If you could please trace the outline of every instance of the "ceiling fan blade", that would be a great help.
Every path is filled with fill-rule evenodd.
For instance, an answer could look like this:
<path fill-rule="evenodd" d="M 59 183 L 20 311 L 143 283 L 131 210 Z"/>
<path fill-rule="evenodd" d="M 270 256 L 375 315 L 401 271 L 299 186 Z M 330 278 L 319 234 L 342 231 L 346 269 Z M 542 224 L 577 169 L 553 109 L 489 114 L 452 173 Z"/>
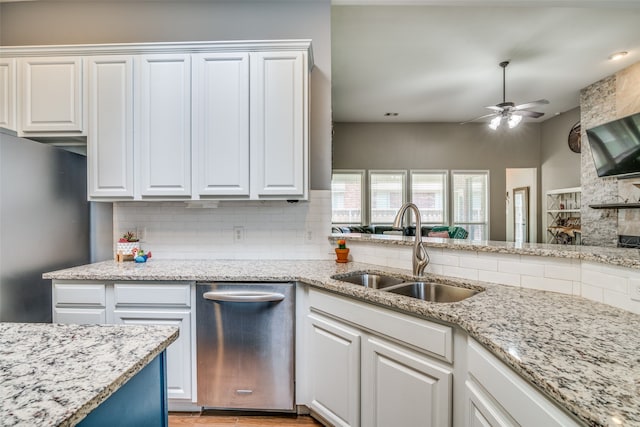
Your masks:
<path fill-rule="evenodd" d="M 545 99 L 540 99 L 540 100 L 529 102 L 524 104 L 518 105 L 513 108 L 515 110 L 522 110 L 541 105 L 549 104 L 549 101 Z"/>
<path fill-rule="evenodd" d="M 460 123 L 461 125 L 472 122 L 487 118 L 497 116 L 500 114 L 498 113 L 492 113 L 490 114 L 489 114 L 477 117 L 473 119 Z"/>
<path fill-rule="evenodd" d="M 503 107 L 495 106 L 486 106 L 485 108 L 499 112 L 501 112 L 503 111 Z"/>
<path fill-rule="evenodd" d="M 531 111 L 523 110 L 519 110 L 512 113 L 515 115 L 520 115 L 526 117 L 534 118 L 538 118 L 544 115 L 544 113 Z"/>

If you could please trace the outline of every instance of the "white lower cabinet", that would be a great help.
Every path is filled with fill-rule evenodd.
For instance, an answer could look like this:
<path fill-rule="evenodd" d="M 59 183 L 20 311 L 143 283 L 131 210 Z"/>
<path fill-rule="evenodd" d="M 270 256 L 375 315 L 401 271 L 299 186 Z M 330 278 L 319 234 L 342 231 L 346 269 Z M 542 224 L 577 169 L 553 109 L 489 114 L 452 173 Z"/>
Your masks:
<path fill-rule="evenodd" d="M 444 333 L 432 349 L 421 338 L 424 326 L 442 332 L 449 327 L 426 321 L 416 321 L 410 317 L 355 301 L 331 295 L 311 289 L 310 294 L 310 311 L 308 318 L 310 339 L 308 352 L 310 376 L 309 392 L 311 397 L 310 407 L 313 412 L 333 426 L 369 426 L 384 427 L 407 426 L 444 427 L 452 425 L 452 389 L 453 369 L 443 356 L 439 357 L 436 352 L 449 353 L 451 336 Z M 405 329 L 407 341 L 398 341 L 396 336 L 385 336 L 380 333 L 380 329 L 390 331 Z M 379 329 L 379 324 L 386 325 Z"/>
<path fill-rule="evenodd" d="M 334 425 L 343 427 L 360 425 L 360 361 L 361 333 L 349 326 L 317 314 L 312 313 L 308 317 L 310 328 L 309 342 L 312 359 L 309 377 L 311 384 L 311 408 L 327 421 Z"/>
<path fill-rule="evenodd" d="M 490 426 L 494 427 L 505 426 L 539 427 L 571 427 L 584 425 L 553 403 L 474 340 L 469 338 L 467 348 L 467 364 L 468 372 L 466 382 L 466 425 L 471 427 L 480 426 Z"/>
<path fill-rule="evenodd" d="M 451 425 L 452 368 L 447 367 L 420 353 L 403 346 L 372 336 L 363 343 L 362 372 L 362 426 L 416 426 L 435 427 Z"/>
<path fill-rule="evenodd" d="M 121 324 L 162 325 L 174 326 L 180 328 L 180 337 L 167 348 L 167 391 L 169 399 L 186 399 L 191 397 L 191 343 L 189 338 L 191 318 L 190 311 L 186 310 L 163 311 L 138 309 L 124 310 L 115 309 L 114 314 L 114 323 Z"/>
<path fill-rule="evenodd" d="M 168 398 L 174 402 L 190 404 L 193 396 L 194 382 L 192 345 L 194 341 L 192 323 L 194 319 L 192 311 L 193 286 L 192 282 L 164 282 L 90 283 L 77 281 L 53 281 L 53 322 L 58 323 L 101 324 L 134 324 L 175 326 L 179 328 L 179 338 L 167 348 L 167 384 Z"/>

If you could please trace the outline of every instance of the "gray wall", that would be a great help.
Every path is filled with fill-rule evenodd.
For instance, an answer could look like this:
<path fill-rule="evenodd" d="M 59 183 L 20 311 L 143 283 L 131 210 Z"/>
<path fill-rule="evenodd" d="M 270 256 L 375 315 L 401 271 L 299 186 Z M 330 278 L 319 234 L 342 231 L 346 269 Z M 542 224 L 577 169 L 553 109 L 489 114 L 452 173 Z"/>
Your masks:
<path fill-rule="evenodd" d="M 310 181 L 312 189 L 329 189 L 331 165 L 331 86 L 330 0 L 298 1 L 223 0 L 207 2 L 181 2 L 177 1 L 155 2 L 134 1 L 114 2 L 101 1 L 81 2 L 30 2 L 0 3 L 0 45 L 9 46 L 34 45 L 144 42 L 280 39 L 312 39 L 315 64 L 315 68 L 311 76 L 311 170 Z"/>
<path fill-rule="evenodd" d="M 540 124 L 524 124 L 515 129 L 500 129 L 492 132 L 485 124 L 418 123 L 381 124 L 377 123 L 335 123 L 333 143 L 333 168 L 341 169 L 477 169 L 490 171 L 490 240 L 505 240 L 506 236 L 505 224 L 506 218 L 505 208 L 506 168 L 540 168 Z"/>
<path fill-rule="evenodd" d="M 568 134 L 573 125 L 580 121 L 580 108 L 575 108 L 560 115 L 547 120 L 541 124 L 541 194 L 543 198 L 542 209 L 545 209 L 544 196 L 547 191 L 560 188 L 579 187 L 581 182 L 580 164 L 581 155 L 570 150 L 568 144 Z"/>

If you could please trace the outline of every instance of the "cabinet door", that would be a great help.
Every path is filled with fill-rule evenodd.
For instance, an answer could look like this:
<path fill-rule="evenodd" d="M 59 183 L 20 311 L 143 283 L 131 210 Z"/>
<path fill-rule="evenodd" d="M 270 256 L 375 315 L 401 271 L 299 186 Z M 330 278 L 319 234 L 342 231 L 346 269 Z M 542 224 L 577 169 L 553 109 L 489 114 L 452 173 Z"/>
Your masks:
<path fill-rule="evenodd" d="M 42 133 L 81 134 L 83 130 L 82 91 L 82 57 L 52 57 L 50 58 L 30 58 L 22 59 L 20 63 L 19 99 L 22 104 L 20 110 L 21 114 L 20 129 L 24 134 L 33 133 Z"/>
<path fill-rule="evenodd" d="M 200 196 L 249 196 L 249 53 L 213 53 L 193 55 L 193 159 L 195 190 Z"/>
<path fill-rule="evenodd" d="M 252 171 L 256 175 L 251 179 L 255 198 L 266 198 L 275 196 L 306 197 L 307 176 L 308 112 L 308 84 L 307 61 L 305 53 L 295 52 L 265 52 L 252 55 L 252 114 L 251 123 Z"/>
<path fill-rule="evenodd" d="M 169 325 L 179 327 L 179 338 L 167 348 L 167 390 L 169 399 L 190 399 L 192 394 L 191 347 L 191 314 L 188 310 L 165 311 L 143 310 L 123 310 L 115 309 L 114 314 L 114 323 L 119 324 Z"/>
<path fill-rule="evenodd" d="M 106 197 L 133 198 L 133 163 L 134 159 L 133 132 L 133 58 L 129 56 L 106 56 L 88 58 L 89 100 L 89 118 L 87 148 L 89 188 L 89 196 L 97 198 Z"/>
<path fill-rule="evenodd" d="M 490 397 L 474 380 L 468 379 L 465 383 L 466 407 L 467 412 L 464 425 L 468 427 L 517 427 L 518 423 L 513 420 L 504 410 L 501 406 Z"/>
<path fill-rule="evenodd" d="M 140 178 L 140 193 L 142 197 L 161 197 L 190 196 L 191 192 L 191 64 L 189 55 L 160 54 L 141 56 L 140 89 L 140 150 L 138 159 Z"/>
<path fill-rule="evenodd" d="M 336 426 L 360 426 L 360 336 L 359 332 L 345 325 L 312 313 L 308 317 L 310 328 L 310 362 L 309 366 L 310 376 L 311 409 Z"/>
<path fill-rule="evenodd" d="M 0 127 L 16 131 L 15 115 L 16 117 L 16 88 L 17 84 L 16 77 L 16 60 L 12 59 L 0 58 Z"/>
<path fill-rule="evenodd" d="M 421 354 L 375 337 L 371 337 L 363 344 L 362 369 L 362 424 L 367 426 L 388 427 L 400 426 L 427 427 L 442 427 L 451 425 L 452 377 L 451 369 L 443 366 Z"/>

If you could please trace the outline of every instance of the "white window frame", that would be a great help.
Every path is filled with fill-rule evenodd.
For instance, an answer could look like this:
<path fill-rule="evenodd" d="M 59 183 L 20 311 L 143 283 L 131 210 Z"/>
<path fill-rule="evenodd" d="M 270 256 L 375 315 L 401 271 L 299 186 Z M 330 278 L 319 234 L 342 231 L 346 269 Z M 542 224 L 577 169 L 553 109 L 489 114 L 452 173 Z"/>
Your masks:
<path fill-rule="evenodd" d="M 449 201 L 450 197 L 450 179 L 448 170 L 428 169 L 411 169 L 409 172 L 409 183 L 407 187 L 407 199 L 414 203 L 413 196 L 413 174 L 421 174 L 444 175 L 444 184 L 445 186 L 443 194 L 443 222 L 438 224 L 429 222 L 422 221 L 422 225 L 447 225 L 451 222 Z M 415 225 L 415 220 L 414 218 L 411 225 Z"/>
<path fill-rule="evenodd" d="M 490 205 L 491 201 L 490 188 L 491 183 L 489 170 L 451 170 L 450 173 L 450 221 L 453 226 L 461 226 L 464 228 L 464 224 L 475 225 L 486 225 L 486 240 L 490 240 L 490 226 L 491 222 L 490 217 L 491 212 Z M 453 196 L 454 186 L 453 182 L 455 174 L 475 174 L 479 175 L 484 174 L 487 178 L 487 184 L 486 201 L 487 211 L 486 222 L 463 222 L 456 223 L 455 218 L 454 201 L 455 197 Z"/>
<path fill-rule="evenodd" d="M 373 174 L 386 175 L 402 175 L 402 185 L 403 189 L 402 194 L 402 200 L 401 204 L 404 204 L 407 200 L 408 187 L 407 186 L 407 170 L 376 169 L 368 170 L 367 177 L 367 183 L 366 188 L 367 192 L 366 196 L 367 202 L 367 215 L 368 225 L 391 225 L 393 222 L 385 223 L 381 223 L 377 222 L 373 224 L 372 219 L 373 218 L 371 210 L 372 209 L 371 196 L 371 181 L 372 183 L 371 177 Z"/>
<path fill-rule="evenodd" d="M 332 171 L 331 182 L 333 182 L 333 174 L 359 174 L 361 177 L 361 199 L 360 203 L 361 213 L 361 223 L 343 223 L 345 222 L 335 223 L 333 221 L 333 205 L 332 203 L 331 217 L 332 225 L 356 225 L 366 224 L 368 212 L 368 209 L 366 203 L 368 187 L 366 180 L 367 175 L 366 170 L 362 169 L 334 169 Z"/>

